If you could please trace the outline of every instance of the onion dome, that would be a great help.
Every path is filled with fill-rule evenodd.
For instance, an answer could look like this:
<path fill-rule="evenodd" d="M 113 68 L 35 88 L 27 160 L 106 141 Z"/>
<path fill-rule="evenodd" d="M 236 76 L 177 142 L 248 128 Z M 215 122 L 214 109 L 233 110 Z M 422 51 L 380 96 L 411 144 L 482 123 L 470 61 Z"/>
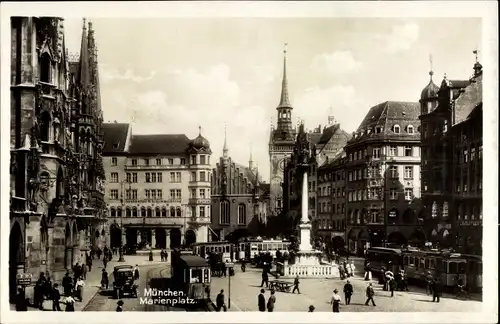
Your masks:
<path fill-rule="evenodd" d="M 210 144 L 208 140 L 204 138 L 201 134 L 201 127 L 199 127 L 200 131 L 199 135 L 191 142 L 192 147 L 198 150 L 203 149 L 210 149 Z"/>
<path fill-rule="evenodd" d="M 429 73 L 430 77 L 430 80 L 427 86 L 422 90 L 421 95 L 421 100 L 432 99 L 430 98 L 434 99 L 438 97 L 438 95 L 439 87 L 434 83 L 432 79 L 433 72 L 432 69 Z"/>

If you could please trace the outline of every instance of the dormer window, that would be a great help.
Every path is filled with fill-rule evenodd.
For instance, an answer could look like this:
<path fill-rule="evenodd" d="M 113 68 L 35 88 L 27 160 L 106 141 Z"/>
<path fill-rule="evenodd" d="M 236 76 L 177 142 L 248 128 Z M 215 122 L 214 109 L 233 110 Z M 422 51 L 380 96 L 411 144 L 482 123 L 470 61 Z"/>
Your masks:
<path fill-rule="evenodd" d="M 400 126 L 398 125 L 394 125 L 393 130 L 395 134 L 400 134 Z"/>
<path fill-rule="evenodd" d="M 380 127 L 376 127 L 376 134 L 378 134 L 382 133 L 382 127 L 378 126 Z"/>
<path fill-rule="evenodd" d="M 410 134 L 414 134 L 414 127 L 411 125 L 410 124 L 407 128 L 407 132 Z"/>
<path fill-rule="evenodd" d="M 119 144 L 121 143 L 117 142 L 119 143 L 114 143 L 113 145 L 113 149 L 118 149 L 119 148 Z"/>

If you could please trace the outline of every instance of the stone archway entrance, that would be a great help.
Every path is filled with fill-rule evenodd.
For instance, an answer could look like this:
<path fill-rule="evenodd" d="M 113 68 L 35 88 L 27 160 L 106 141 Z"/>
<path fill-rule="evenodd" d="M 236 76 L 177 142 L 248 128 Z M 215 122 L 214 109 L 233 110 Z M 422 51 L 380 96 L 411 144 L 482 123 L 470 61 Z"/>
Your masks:
<path fill-rule="evenodd" d="M 181 231 L 177 228 L 175 228 L 170 230 L 170 248 L 177 248 L 181 246 L 181 236 L 182 238 Z"/>
<path fill-rule="evenodd" d="M 159 228 L 155 229 L 156 244 L 156 248 L 165 249 L 167 248 L 166 243 L 166 233 L 165 229 L 162 228 Z"/>
<path fill-rule="evenodd" d="M 192 230 L 187 230 L 185 234 L 185 245 L 188 246 L 192 245 L 192 244 L 196 243 L 196 233 Z"/>
<path fill-rule="evenodd" d="M 110 246 L 113 247 L 117 247 L 121 246 L 121 234 L 122 236 L 121 230 L 118 225 L 114 224 L 112 224 L 110 228 Z"/>
<path fill-rule="evenodd" d="M 343 251 L 345 246 L 345 242 L 343 237 L 337 236 L 335 236 L 332 240 L 332 246 L 335 251 Z"/>
<path fill-rule="evenodd" d="M 125 236 L 126 241 L 126 245 L 130 247 L 137 245 L 138 241 L 137 243 L 138 230 L 136 229 L 130 228 L 126 228 L 125 232 L 126 238 Z"/>
<path fill-rule="evenodd" d="M 19 224 L 16 220 L 10 232 L 9 259 L 9 295 L 12 301 L 16 295 L 17 291 L 17 275 L 19 270 L 22 270 L 24 263 L 24 241 L 22 232 Z"/>

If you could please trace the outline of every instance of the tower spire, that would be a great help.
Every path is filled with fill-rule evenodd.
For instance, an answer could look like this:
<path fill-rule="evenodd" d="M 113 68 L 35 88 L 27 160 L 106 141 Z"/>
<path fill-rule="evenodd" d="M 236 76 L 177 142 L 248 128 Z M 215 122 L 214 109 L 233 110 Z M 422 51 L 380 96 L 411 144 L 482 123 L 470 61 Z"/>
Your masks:
<path fill-rule="evenodd" d="M 250 143 L 250 150 L 249 165 L 249 169 L 252 170 L 253 170 L 253 164 L 252 149 L 252 143 Z"/>
<path fill-rule="evenodd" d="M 289 100 L 288 85 L 286 69 L 287 49 L 287 47 L 288 43 L 285 43 L 284 50 L 283 49 L 284 57 L 283 70 L 283 74 L 282 85 L 280 102 L 278 106 L 278 108 L 292 108 L 290 103 Z"/>
<path fill-rule="evenodd" d="M 430 69 L 429 73 L 430 77 L 431 82 L 432 81 L 432 77 L 434 73 L 433 70 L 433 61 L 432 54 L 429 55 Z"/>
<path fill-rule="evenodd" d="M 228 154 L 227 137 L 227 125 L 225 125 L 225 135 L 224 139 L 223 154 L 223 158 L 227 159 L 228 158 Z"/>

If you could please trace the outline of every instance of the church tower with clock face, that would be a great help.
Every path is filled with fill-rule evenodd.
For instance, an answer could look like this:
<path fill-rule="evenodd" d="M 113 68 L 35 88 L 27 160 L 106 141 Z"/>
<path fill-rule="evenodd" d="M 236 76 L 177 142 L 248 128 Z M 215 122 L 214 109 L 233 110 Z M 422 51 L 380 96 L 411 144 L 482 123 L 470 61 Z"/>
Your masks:
<path fill-rule="evenodd" d="M 288 85 L 286 70 L 286 60 L 287 52 L 285 43 L 283 74 L 281 94 L 280 102 L 276 109 L 277 111 L 277 127 L 271 126 L 269 147 L 270 165 L 270 206 L 272 215 L 279 215 L 283 206 L 283 190 L 282 186 L 285 166 L 293 151 L 296 138 L 296 131 L 292 126 L 292 107 L 289 100 Z"/>

